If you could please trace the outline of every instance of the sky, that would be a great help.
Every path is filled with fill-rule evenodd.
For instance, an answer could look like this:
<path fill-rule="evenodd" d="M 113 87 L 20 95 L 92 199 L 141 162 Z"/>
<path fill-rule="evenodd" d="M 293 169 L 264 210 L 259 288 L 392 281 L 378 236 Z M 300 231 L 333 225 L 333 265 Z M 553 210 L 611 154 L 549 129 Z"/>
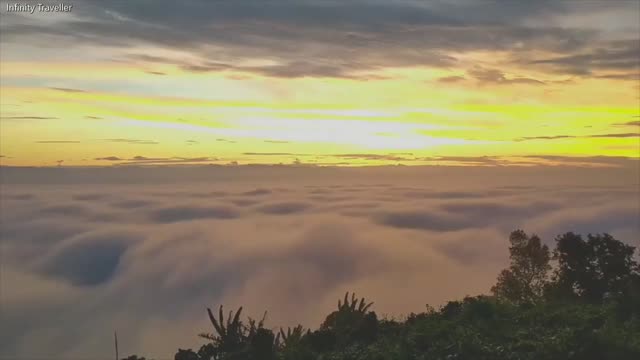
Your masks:
<path fill-rule="evenodd" d="M 202 164 L 413 165 L 479 165 L 514 165 L 563 164 L 562 158 L 638 158 L 640 154 L 640 1 L 609 1 L 359 1 L 307 0 L 289 1 L 119 1 L 72 1 L 69 13 L 7 13 L 7 1 L 0 2 L 0 162 L 7 166 L 85 166 Z M 582 164 L 598 166 L 585 159 Z"/>

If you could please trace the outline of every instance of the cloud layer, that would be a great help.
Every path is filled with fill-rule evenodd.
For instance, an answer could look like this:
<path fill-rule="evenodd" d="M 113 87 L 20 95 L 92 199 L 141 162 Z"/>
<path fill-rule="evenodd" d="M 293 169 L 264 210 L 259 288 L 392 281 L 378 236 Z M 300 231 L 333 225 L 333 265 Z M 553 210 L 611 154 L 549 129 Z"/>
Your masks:
<path fill-rule="evenodd" d="M 115 169 L 106 177 L 101 177 L 101 169 L 85 169 L 57 185 L 3 183 L 1 188 L 2 292 L 1 356 L 11 357 L 98 357 L 112 352 L 111 333 L 117 329 L 123 351 L 168 359 L 177 348 L 199 344 L 196 334 L 209 329 L 203 311 L 208 305 L 245 306 L 254 317 L 268 309 L 270 326 L 293 325 L 298 321 L 316 327 L 347 289 L 375 300 L 378 313 L 395 317 L 465 295 L 486 292 L 507 262 L 507 233 L 515 227 L 538 233 L 551 244 L 555 235 L 564 231 L 609 232 L 637 246 L 640 233 L 637 177 L 595 176 L 597 169 L 561 169 L 535 177 L 534 169 L 466 169 L 473 180 L 453 169 L 435 171 L 397 168 L 367 169 L 317 169 L 301 167 L 275 170 L 237 170 L 226 178 L 214 177 L 207 183 L 189 181 L 189 169 L 181 169 L 182 181 L 121 184 L 114 172 L 131 173 L 132 169 Z M 102 184 L 85 180 L 91 175 L 102 179 Z M 28 175 L 40 178 L 37 168 Z"/>

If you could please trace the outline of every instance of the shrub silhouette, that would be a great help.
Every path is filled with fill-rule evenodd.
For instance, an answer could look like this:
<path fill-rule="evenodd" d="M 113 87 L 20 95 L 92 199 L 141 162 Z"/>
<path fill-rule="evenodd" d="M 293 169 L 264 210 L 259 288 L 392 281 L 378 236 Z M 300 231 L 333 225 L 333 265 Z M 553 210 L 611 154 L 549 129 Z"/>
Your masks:
<path fill-rule="evenodd" d="M 522 303 L 539 301 L 542 297 L 547 284 L 548 274 L 551 268 L 549 264 L 550 258 L 550 253 L 547 245 L 542 245 L 539 237 L 535 235 L 529 237 L 523 230 L 516 230 L 511 233 L 509 240 L 511 245 L 509 248 L 511 262 L 509 268 L 504 270 L 499 274 L 497 284 L 491 289 L 495 296 L 500 298 L 518 303 Z"/>
<path fill-rule="evenodd" d="M 377 327 L 378 321 L 375 312 L 367 312 L 373 303 L 366 303 L 365 298 L 357 299 L 354 292 L 350 300 L 348 291 L 343 302 L 338 301 L 338 310 L 333 312 L 327 317 L 319 329 L 335 332 L 337 340 L 336 345 L 341 346 L 355 342 L 359 342 L 368 343 L 374 341 L 377 334 Z"/>
<path fill-rule="evenodd" d="M 257 329 L 255 333 L 250 336 L 250 353 L 253 358 L 258 359 L 269 360 L 276 359 L 276 356 L 278 344 L 276 337 L 272 331 L 261 327 Z"/>
<path fill-rule="evenodd" d="M 558 236 L 552 258 L 549 250 L 538 237 L 516 230 L 509 237 L 511 264 L 498 277 L 493 296 L 479 295 L 448 302 L 437 311 L 430 307 L 421 313 L 409 315 L 405 320 L 379 319 L 371 309 L 372 303 L 348 293 L 338 301 L 338 309 L 328 315 L 317 330 L 306 330 L 300 325 L 275 333 L 264 326 L 266 315 L 259 321 L 249 318 L 246 326 L 241 319 L 242 308 L 224 318 L 222 305 L 216 317 L 209 308 L 207 313 L 216 333 L 200 335 L 209 341 L 197 352 L 179 349 L 174 360 L 425 360 L 429 359 L 456 360 L 547 360 L 568 359 L 591 360 L 628 360 L 640 358 L 640 270 L 634 259 L 635 248 L 618 241 L 610 235 L 588 235 L 586 241 L 578 234 L 568 233 Z M 555 271 L 551 271 L 551 261 L 555 261 Z M 126 360 L 140 360 L 144 358 L 131 357 Z"/>
<path fill-rule="evenodd" d="M 282 342 L 283 348 L 292 347 L 298 345 L 301 341 L 304 335 L 309 335 L 309 330 L 305 334 L 304 329 L 302 325 L 299 325 L 293 328 L 293 329 L 289 327 L 286 334 L 281 327 L 279 332 Z"/>
<path fill-rule="evenodd" d="M 189 349 L 188 350 L 180 349 L 179 349 L 177 353 L 175 355 L 174 360 L 200 360 L 200 358 L 197 353 L 196 353 Z"/>
<path fill-rule="evenodd" d="M 569 232 L 556 238 L 556 248 L 554 252 L 554 259 L 558 261 L 558 266 L 554 275 L 554 285 L 560 295 L 579 297 L 589 302 L 600 303 L 607 297 L 621 295 L 631 276 L 638 271 L 638 265 L 633 258 L 635 248 L 618 241 L 608 234 L 589 234 L 586 241 L 579 235 Z"/>
<path fill-rule="evenodd" d="M 212 340 L 215 344 L 217 349 L 222 352 L 231 352 L 238 351 L 242 345 L 242 324 L 240 320 L 240 316 L 242 311 L 242 306 L 237 310 L 234 317 L 233 311 L 230 311 L 225 325 L 223 310 L 222 304 L 219 308 L 218 319 L 213 315 L 211 309 L 207 308 L 207 312 L 210 320 L 218 336 L 216 336 L 209 334 L 201 334 L 202 337 Z"/>

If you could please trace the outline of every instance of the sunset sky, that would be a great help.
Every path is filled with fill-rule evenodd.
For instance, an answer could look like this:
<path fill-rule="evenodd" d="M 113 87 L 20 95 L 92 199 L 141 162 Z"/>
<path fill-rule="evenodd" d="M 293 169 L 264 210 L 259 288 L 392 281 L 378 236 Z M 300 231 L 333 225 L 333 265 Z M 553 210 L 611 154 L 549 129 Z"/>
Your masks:
<path fill-rule="evenodd" d="M 212 331 L 205 308 L 246 309 L 243 315 L 258 318 L 268 311 L 268 326 L 317 328 L 348 290 L 372 300 L 379 318 L 396 319 L 470 295 L 489 294 L 500 271 L 508 266 L 509 232 L 520 228 L 554 247 L 556 236 L 569 231 L 579 234 L 607 233 L 624 242 L 640 248 L 640 1 L 540 0 L 289 0 L 64 0 L 72 9 L 67 13 L 9 12 L 6 0 L 0 0 L 0 304 L 0 359 L 113 359 L 113 332 L 118 332 L 120 354 L 172 360 L 177 349 L 198 349 L 204 341 L 196 334 Z"/>
<path fill-rule="evenodd" d="M 129 164 L 232 164 L 267 163 L 334 165 L 398 164 L 517 165 L 570 163 L 588 165 L 607 164 L 607 160 L 640 155 L 640 1 L 544 1 L 540 2 L 416 1 L 119 1 L 73 1 L 70 13 L 7 13 L 6 1 L 1 4 L 0 164 L 18 166 L 107 166 Z"/>

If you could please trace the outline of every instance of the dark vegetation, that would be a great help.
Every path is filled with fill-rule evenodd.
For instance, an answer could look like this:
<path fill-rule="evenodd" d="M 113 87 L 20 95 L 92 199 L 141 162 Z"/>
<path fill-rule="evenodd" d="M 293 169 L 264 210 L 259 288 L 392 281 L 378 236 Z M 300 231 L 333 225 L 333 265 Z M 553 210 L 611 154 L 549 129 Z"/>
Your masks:
<path fill-rule="evenodd" d="M 555 249 L 551 251 L 536 235 L 530 236 L 519 230 L 510 234 L 510 266 L 501 272 L 490 296 L 477 296 L 449 302 L 437 310 L 429 306 L 423 312 L 409 315 L 405 321 L 379 319 L 372 309 L 372 303 L 348 294 L 338 302 L 338 309 L 327 316 L 317 330 L 305 330 L 302 326 L 275 330 L 265 327 L 264 319 L 241 321 L 242 307 L 225 315 L 221 306 L 216 313 L 207 308 L 214 333 L 199 334 L 206 342 L 198 351 L 179 349 L 174 360 L 426 360 L 430 359 L 463 360 L 503 359 L 507 360 L 610 359 L 640 359 L 640 269 L 634 258 L 635 248 L 619 241 L 607 234 L 582 236 L 572 233 L 557 236 Z M 144 360 L 132 355 L 125 360 Z"/>

